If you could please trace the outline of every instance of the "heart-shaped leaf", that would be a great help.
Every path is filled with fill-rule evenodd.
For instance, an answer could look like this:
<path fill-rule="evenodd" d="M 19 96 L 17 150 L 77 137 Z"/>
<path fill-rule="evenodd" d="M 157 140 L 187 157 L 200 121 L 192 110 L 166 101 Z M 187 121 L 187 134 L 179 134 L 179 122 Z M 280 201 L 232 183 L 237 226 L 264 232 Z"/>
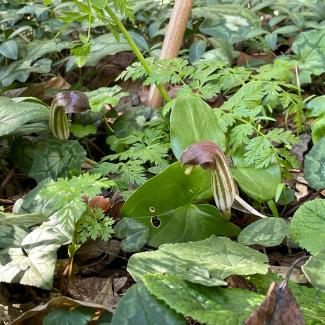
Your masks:
<path fill-rule="evenodd" d="M 64 177 L 68 176 L 69 170 L 80 170 L 82 164 L 86 156 L 86 152 L 80 144 L 76 141 L 71 140 L 64 142 L 52 139 L 54 140 L 49 140 L 39 141 L 35 147 L 33 163 L 28 174 L 38 182 L 39 182 L 47 178 L 57 179 L 59 177 Z"/>
<path fill-rule="evenodd" d="M 126 202 L 122 209 L 122 216 L 136 219 L 142 222 L 149 227 L 150 232 L 148 244 L 155 247 L 167 242 L 179 242 L 200 240 L 208 237 L 213 234 L 229 236 L 236 236 L 239 232 L 239 228 L 233 224 L 225 220 L 217 209 L 213 206 L 205 204 L 195 204 L 196 202 L 212 197 L 210 176 L 209 172 L 205 171 L 200 168 L 196 168 L 190 176 L 184 174 L 185 169 L 177 162 L 170 166 L 160 174 L 152 178 L 136 190 Z"/>
<path fill-rule="evenodd" d="M 224 279 L 229 276 L 234 274 L 241 275 L 260 273 L 264 274 L 267 273 L 267 257 L 263 254 L 257 251 L 237 243 L 225 237 L 220 237 L 213 236 L 202 241 L 185 243 L 169 244 L 164 244 L 156 251 L 145 252 L 132 255 L 128 264 L 128 271 L 136 281 L 142 281 L 144 275 L 149 273 L 172 274 L 191 282 L 211 286 L 225 285 Z"/>

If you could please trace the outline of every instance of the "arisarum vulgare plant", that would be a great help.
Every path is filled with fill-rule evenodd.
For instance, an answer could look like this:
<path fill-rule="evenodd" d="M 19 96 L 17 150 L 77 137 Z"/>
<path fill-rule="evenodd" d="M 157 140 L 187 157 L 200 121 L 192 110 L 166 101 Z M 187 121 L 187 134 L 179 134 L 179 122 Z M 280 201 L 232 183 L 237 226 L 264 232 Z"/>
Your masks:
<path fill-rule="evenodd" d="M 236 202 L 236 208 L 264 218 L 265 216 L 257 211 L 237 195 L 237 190 L 236 185 L 232 176 L 228 165 L 227 158 L 220 147 L 216 144 L 210 141 L 204 141 L 202 142 L 195 143 L 187 147 L 181 156 L 181 162 L 186 168 L 185 172 L 188 176 L 195 166 L 199 165 L 204 169 L 211 171 L 211 181 L 213 194 L 216 205 L 226 218 L 230 220 L 231 214 L 231 209 Z"/>

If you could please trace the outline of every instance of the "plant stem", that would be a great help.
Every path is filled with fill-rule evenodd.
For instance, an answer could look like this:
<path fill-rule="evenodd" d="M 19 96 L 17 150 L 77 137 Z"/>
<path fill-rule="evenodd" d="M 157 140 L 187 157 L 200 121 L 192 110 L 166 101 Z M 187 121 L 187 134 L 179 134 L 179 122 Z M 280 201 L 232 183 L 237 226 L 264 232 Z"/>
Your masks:
<path fill-rule="evenodd" d="M 106 10 L 109 15 L 124 36 L 126 40 L 130 46 L 133 52 L 136 56 L 149 76 L 152 74 L 152 71 L 141 52 L 126 29 L 123 24 L 119 19 L 111 8 L 107 7 L 106 6 Z M 163 85 L 157 85 L 157 87 L 161 95 L 165 100 L 165 101 L 170 103 L 171 99 Z"/>
<path fill-rule="evenodd" d="M 280 217 L 276 206 L 273 200 L 272 199 L 268 201 L 267 202 L 267 203 L 270 209 L 271 210 L 274 217 L 278 218 Z"/>

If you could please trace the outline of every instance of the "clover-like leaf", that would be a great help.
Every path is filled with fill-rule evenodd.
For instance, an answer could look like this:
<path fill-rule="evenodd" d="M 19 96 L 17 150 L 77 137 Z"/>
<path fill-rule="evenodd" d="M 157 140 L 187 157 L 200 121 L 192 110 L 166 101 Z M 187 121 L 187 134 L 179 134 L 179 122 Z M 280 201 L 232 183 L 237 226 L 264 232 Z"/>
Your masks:
<path fill-rule="evenodd" d="M 202 241 L 185 243 L 169 244 L 165 244 L 159 247 L 158 251 L 143 252 L 132 255 L 128 264 L 128 271 L 136 281 L 141 281 L 144 275 L 150 273 L 165 273 L 172 274 L 191 282 L 198 283 L 208 286 L 225 285 L 224 279 L 229 276 L 234 274 L 241 275 L 260 273 L 264 274 L 267 273 L 267 257 L 263 254 L 257 251 L 234 242 L 225 237 L 220 237 L 212 236 Z"/>
<path fill-rule="evenodd" d="M 290 224 L 290 229 L 291 239 L 299 244 L 299 246 L 305 249 L 313 254 L 317 253 L 325 247 L 325 200 L 317 199 L 304 203 L 295 213 Z"/>

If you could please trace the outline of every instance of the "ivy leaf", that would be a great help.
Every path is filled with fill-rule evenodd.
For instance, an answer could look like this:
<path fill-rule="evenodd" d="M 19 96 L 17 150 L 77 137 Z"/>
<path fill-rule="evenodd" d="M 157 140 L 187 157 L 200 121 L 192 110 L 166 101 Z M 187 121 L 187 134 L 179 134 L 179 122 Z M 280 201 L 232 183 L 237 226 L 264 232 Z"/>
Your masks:
<path fill-rule="evenodd" d="M 190 317 L 203 324 L 213 325 L 218 324 L 242 324 L 245 320 L 258 306 L 263 300 L 264 296 L 258 294 L 251 291 L 235 288 L 223 288 L 207 287 L 185 281 L 177 277 L 167 274 L 148 274 L 144 276 L 144 282 L 150 293 L 154 295 L 159 299 L 165 302 L 171 308 L 180 313 L 185 317 Z"/>
<path fill-rule="evenodd" d="M 34 152 L 34 158 L 32 166 L 28 174 L 38 182 L 49 177 L 50 178 L 55 179 L 68 176 L 69 171 L 74 169 L 79 171 L 83 162 L 86 157 L 86 152 L 78 142 L 72 140 L 64 142 L 52 139 L 54 140 L 47 140 L 39 141 L 36 146 Z"/>
<path fill-rule="evenodd" d="M 308 154 L 305 157 L 304 171 L 304 175 L 309 185 L 314 189 L 319 190 L 325 188 L 325 136 L 319 142 L 315 144 Z"/>
<path fill-rule="evenodd" d="M 134 284 L 123 297 L 118 304 L 112 318 L 112 325 L 127 325 L 131 324 L 152 325 L 163 325 L 167 324 L 180 325 L 185 325 L 186 321 L 178 314 L 167 306 L 161 301 L 149 294 L 149 293 L 143 284 Z"/>
<path fill-rule="evenodd" d="M 323 249 L 309 259 L 302 267 L 302 269 L 309 281 L 315 288 L 323 292 L 325 292 L 325 245 L 324 243 Z"/>
<path fill-rule="evenodd" d="M 311 201 L 304 203 L 295 213 L 291 221 L 290 226 L 291 239 L 299 244 L 299 246 L 305 249 L 313 254 L 313 255 L 317 253 L 325 247 L 325 201 L 320 199 L 316 199 Z"/>
<path fill-rule="evenodd" d="M 248 226 L 242 230 L 238 238 L 238 242 L 244 245 L 251 245 L 256 244 L 261 245 L 266 247 L 270 247 L 275 246 L 281 244 L 283 240 L 289 233 L 289 229 L 287 224 L 285 220 L 280 218 L 265 218 L 252 223 Z"/>
<path fill-rule="evenodd" d="M 145 252 L 134 254 L 129 260 L 128 267 L 128 271 L 136 281 L 142 281 L 145 274 L 152 273 L 172 274 L 193 283 L 199 283 L 207 286 L 226 285 L 224 279 L 229 276 L 234 274 L 241 275 L 260 273 L 264 274 L 267 273 L 267 257 L 259 252 L 234 242 L 225 237 L 220 237 L 213 236 L 202 241 L 194 242 L 161 245 L 157 251 Z"/>

